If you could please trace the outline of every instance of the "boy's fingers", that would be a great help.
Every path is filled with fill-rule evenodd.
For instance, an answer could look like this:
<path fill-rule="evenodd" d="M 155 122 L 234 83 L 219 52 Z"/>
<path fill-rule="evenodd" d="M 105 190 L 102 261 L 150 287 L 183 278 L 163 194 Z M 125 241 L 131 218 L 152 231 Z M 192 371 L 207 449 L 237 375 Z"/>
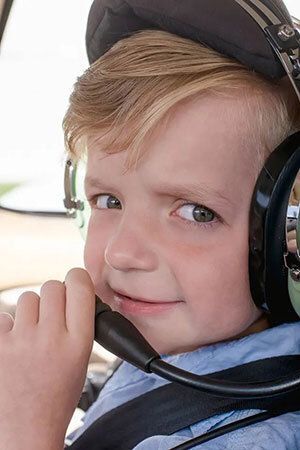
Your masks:
<path fill-rule="evenodd" d="M 14 322 L 14 320 L 10 313 L 3 312 L 1 313 L 0 314 L 0 334 L 5 333 L 9 331 L 13 328 Z"/>
<path fill-rule="evenodd" d="M 87 271 L 81 268 L 74 268 L 68 272 L 65 279 L 66 291 L 66 321 L 67 327 L 71 334 L 74 333 L 86 340 L 90 343 L 93 339 L 94 331 L 95 301 L 95 293 L 92 281 Z"/>
<path fill-rule="evenodd" d="M 18 300 L 16 309 L 15 318 L 14 329 L 22 330 L 28 326 L 32 326 L 37 324 L 39 319 L 39 307 L 40 299 L 38 295 L 34 292 L 30 291 L 26 291 L 21 294 Z"/>
<path fill-rule="evenodd" d="M 66 301 L 66 296 L 65 287 L 63 283 L 57 280 L 49 280 L 42 285 L 40 292 L 40 303 L 39 322 L 42 327 L 47 327 L 47 329 L 51 328 L 53 330 L 66 329 L 65 307 Z"/>

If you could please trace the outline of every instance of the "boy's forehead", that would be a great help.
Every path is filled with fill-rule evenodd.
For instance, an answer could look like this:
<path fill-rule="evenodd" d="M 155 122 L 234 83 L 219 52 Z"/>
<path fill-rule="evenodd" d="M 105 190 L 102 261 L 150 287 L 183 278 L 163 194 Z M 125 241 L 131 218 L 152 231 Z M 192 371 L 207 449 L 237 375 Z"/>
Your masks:
<path fill-rule="evenodd" d="M 206 95 L 199 98 L 184 102 L 176 107 L 170 112 L 167 120 L 162 127 L 158 126 L 147 140 L 141 150 L 142 155 L 134 170 L 138 170 L 145 177 L 150 176 L 161 177 L 165 179 L 183 176 L 190 179 L 209 178 L 222 178 L 221 185 L 228 177 L 231 178 L 237 171 L 249 172 L 249 153 L 251 154 L 249 133 L 247 125 L 247 116 L 243 103 L 236 98 L 222 98 L 210 95 Z M 88 146 L 88 171 L 99 170 L 109 174 L 108 169 L 124 173 L 124 166 L 127 156 L 127 150 L 108 155 L 101 151 L 101 134 L 99 139 L 91 139 Z"/>

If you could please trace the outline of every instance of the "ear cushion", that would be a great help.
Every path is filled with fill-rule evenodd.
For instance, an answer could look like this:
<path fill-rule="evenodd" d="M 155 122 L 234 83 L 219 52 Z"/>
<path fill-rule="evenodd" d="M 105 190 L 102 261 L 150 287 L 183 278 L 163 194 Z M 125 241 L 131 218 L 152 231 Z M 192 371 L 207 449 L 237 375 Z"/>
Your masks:
<path fill-rule="evenodd" d="M 293 185 L 300 167 L 300 131 L 286 139 L 270 156 L 267 160 L 258 178 L 252 199 L 250 213 L 249 242 L 249 266 L 250 286 L 253 299 L 257 305 L 269 311 L 271 319 L 274 324 L 298 320 L 299 318 L 294 309 L 289 295 L 288 280 L 288 270 L 285 264 L 284 255 L 287 251 L 286 240 L 286 218 L 289 199 Z"/>
<path fill-rule="evenodd" d="M 203 43 L 225 55 L 235 58 L 250 68 L 272 78 L 280 78 L 286 73 L 267 40 L 264 33 L 251 16 L 234 0 L 145 0 L 94 0 L 90 10 L 86 33 L 86 46 L 90 64 L 95 61 L 107 51 L 119 40 L 129 36 L 138 30 L 151 29 L 165 30 L 171 33 Z M 285 22 L 292 23 L 289 13 L 281 0 L 264 0 L 276 15 Z"/>

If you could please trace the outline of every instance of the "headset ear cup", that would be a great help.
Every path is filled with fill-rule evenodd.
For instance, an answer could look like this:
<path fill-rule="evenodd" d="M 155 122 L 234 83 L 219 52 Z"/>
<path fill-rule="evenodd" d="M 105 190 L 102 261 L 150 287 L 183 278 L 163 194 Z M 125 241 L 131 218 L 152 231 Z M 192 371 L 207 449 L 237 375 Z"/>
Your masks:
<path fill-rule="evenodd" d="M 299 320 L 299 314 L 298 299 L 300 292 L 291 279 L 285 258 L 286 250 L 286 232 L 287 212 L 290 194 L 300 166 L 300 132 L 288 137 L 288 138 L 274 150 L 266 161 L 257 181 L 251 203 L 250 218 L 249 253 L 249 265 L 250 285 L 252 297 L 257 306 L 267 311 L 271 322 L 275 325 L 286 322 Z"/>
<path fill-rule="evenodd" d="M 300 282 L 294 281 L 289 271 L 288 282 L 288 290 L 289 292 L 290 300 L 295 311 L 300 318 Z"/>
<path fill-rule="evenodd" d="M 298 251 L 298 255 L 299 255 L 300 247 L 300 215 L 298 212 L 298 216 L 296 230 L 296 242 Z M 300 204 L 299 202 L 298 208 L 300 209 Z"/>
<path fill-rule="evenodd" d="M 84 240 L 85 241 L 87 237 L 87 232 L 88 226 L 91 210 L 88 202 L 84 200 L 84 208 L 82 211 L 78 211 L 77 214 L 76 221 L 81 235 Z"/>
<path fill-rule="evenodd" d="M 290 299 L 293 306 L 293 307 L 300 318 L 300 280 L 298 281 L 297 281 L 293 279 L 290 270 L 289 272 L 288 287 Z M 300 248 L 300 215 L 298 215 L 296 231 L 296 239 L 298 251 Z"/>
<path fill-rule="evenodd" d="M 82 209 L 77 209 L 76 214 L 75 220 L 78 228 L 83 239 L 86 240 L 87 236 L 88 225 L 91 213 L 90 205 L 85 195 L 84 182 L 86 171 L 86 159 L 82 159 L 76 164 L 74 172 L 73 181 L 73 189 L 75 194 L 75 198 L 82 202 Z"/>

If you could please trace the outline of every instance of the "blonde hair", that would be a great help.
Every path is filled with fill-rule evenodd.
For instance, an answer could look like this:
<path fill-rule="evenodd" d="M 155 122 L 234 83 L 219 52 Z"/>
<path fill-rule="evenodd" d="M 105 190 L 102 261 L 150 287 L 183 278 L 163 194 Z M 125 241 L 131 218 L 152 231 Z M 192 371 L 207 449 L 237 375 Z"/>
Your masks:
<path fill-rule="evenodd" d="M 246 126 L 251 128 L 251 134 L 257 143 L 257 153 L 254 157 L 257 168 L 261 166 L 266 156 L 287 136 L 300 128 L 300 107 L 297 97 L 286 81 L 270 81 L 236 61 L 198 43 L 163 31 L 153 30 L 143 30 L 119 41 L 83 73 L 77 80 L 70 98 L 70 104 L 63 121 L 66 150 L 73 160 L 78 160 L 86 151 L 87 138 L 103 132 L 101 150 L 112 153 L 128 149 L 127 168 L 138 161 L 145 138 L 160 124 L 165 121 L 175 105 L 194 96 L 209 93 L 214 95 L 243 97 L 249 116 Z"/>

